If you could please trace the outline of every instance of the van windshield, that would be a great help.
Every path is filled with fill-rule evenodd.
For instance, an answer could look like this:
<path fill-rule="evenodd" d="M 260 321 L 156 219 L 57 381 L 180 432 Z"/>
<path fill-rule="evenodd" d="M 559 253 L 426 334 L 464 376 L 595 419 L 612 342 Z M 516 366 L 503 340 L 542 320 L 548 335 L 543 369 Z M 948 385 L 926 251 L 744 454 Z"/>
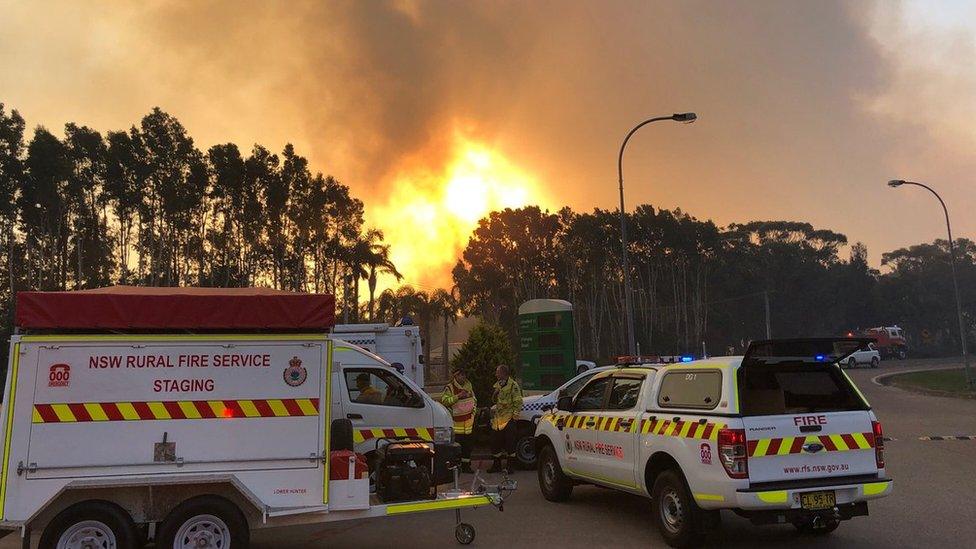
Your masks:
<path fill-rule="evenodd" d="M 869 409 L 855 389 L 834 364 L 779 363 L 778 364 L 745 366 L 737 371 L 739 389 L 740 409 L 743 416 L 757 416 L 820 412 L 830 412 L 864 410 Z"/>

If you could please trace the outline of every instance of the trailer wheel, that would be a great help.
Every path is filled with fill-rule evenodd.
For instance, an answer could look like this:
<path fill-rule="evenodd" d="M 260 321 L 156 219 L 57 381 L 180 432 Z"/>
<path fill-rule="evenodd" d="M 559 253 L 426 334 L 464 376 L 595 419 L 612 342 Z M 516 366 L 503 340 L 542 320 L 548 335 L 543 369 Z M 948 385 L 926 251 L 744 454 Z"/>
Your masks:
<path fill-rule="evenodd" d="M 195 497 L 185 501 L 172 510 L 161 524 L 156 540 L 156 547 L 160 549 L 188 549 L 192 548 L 235 549 L 246 549 L 249 544 L 249 531 L 246 519 L 236 505 L 223 498 L 210 495 Z"/>
<path fill-rule="evenodd" d="M 470 544 L 474 541 L 476 533 L 474 527 L 467 523 L 460 523 L 456 525 L 455 536 L 458 543 L 464 545 Z"/>
<path fill-rule="evenodd" d="M 94 500 L 77 503 L 69 507 L 57 515 L 43 531 L 39 545 L 40 549 L 80 549 L 84 548 L 111 549 L 134 549 L 140 546 L 139 537 L 131 517 L 122 509 L 116 505 L 106 501 Z"/>

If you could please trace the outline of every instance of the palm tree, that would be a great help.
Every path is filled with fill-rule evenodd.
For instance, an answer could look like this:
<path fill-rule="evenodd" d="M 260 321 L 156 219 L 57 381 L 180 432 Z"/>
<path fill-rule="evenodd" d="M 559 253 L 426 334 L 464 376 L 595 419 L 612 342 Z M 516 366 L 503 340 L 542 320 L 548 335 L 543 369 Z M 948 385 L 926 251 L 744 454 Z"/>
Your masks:
<path fill-rule="evenodd" d="M 353 285 L 353 298 L 355 302 L 354 308 L 358 321 L 359 297 L 359 280 L 367 280 L 370 294 L 368 309 L 370 320 L 374 319 L 373 312 L 374 300 L 378 274 L 384 273 L 393 275 L 398 281 L 402 279 L 402 275 L 396 268 L 389 257 L 389 245 L 382 244 L 384 237 L 383 232 L 377 229 L 369 229 L 353 242 L 352 246 L 347 251 L 347 262 Z"/>
<path fill-rule="evenodd" d="M 448 342 L 449 322 L 454 323 L 458 320 L 459 304 L 457 285 L 449 292 L 443 289 L 438 289 L 433 295 L 433 301 L 439 309 L 443 320 L 443 331 L 442 354 L 445 365 L 449 364 L 449 346 Z"/>

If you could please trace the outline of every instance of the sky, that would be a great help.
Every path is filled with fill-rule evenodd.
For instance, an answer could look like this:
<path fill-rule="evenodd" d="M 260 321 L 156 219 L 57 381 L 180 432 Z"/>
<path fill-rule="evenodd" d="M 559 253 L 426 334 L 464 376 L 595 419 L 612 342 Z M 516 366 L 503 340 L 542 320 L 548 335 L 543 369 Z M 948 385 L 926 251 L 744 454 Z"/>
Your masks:
<path fill-rule="evenodd" d="M 684 2 L 570 1 L 421 2 L 412 0 L 328 2 L 61 2 L 0 0 L 0 102 L 20 111 L 30 124 L 57 130 L 71 120 L 103 131 L 128 128 L 156 105 L 181 119 L 201 149 L 231 140 L 247 150 L 256 142 L 278 151 L 291 141 L 314 169 L 335 176 L 366 202 L 367 222 L 384 230 L 409 282 L 433 286 L 449 283 L 449 271 L 479 216 L 492 208 L 536 203 L 554 210 L 566 204 L 578 211 L 617 208 L 616 155 L 624 134 L 643 118 L 685 111 L 698 113 L 696 124 L 657 123 L 641 130 L 629 143 L 623 167 L 628 207 L 641 203 L 681 210 L 721 224 L 766 219 L 804 220 L 865 243 L 875 267 L 885 251 L 942 237 L 945 229 L 938 202 L 918 188 L 887 189 L 888 178 L 916 179 L 936 187 L 949 205 L 956 235 L 976 239 L 976 154 L 976 3 L 773 1 Z"/>

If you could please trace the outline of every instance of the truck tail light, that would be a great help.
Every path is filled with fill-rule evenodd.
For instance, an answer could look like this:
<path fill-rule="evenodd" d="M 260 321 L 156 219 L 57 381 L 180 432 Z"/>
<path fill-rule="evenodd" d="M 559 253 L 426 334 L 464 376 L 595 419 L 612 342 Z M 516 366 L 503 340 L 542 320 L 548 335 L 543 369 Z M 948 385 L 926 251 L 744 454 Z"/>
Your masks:
<path fill-rule="evenodd" d="M 872 421 L 872 429 L 874 437 L 876 464 L 879 469 L 883 469 L 885 466 L 884 451 L 884 444 L 883 431 L 881 423 L 877 421 Z"/>
<path fill-rule="evenodd" d="M 739 479 L 743 479 L 748 478 L 748 458 L 745 429 L 721 429 L 718 434 L 718 451 L 722 464 L 730 478 Z"/>

